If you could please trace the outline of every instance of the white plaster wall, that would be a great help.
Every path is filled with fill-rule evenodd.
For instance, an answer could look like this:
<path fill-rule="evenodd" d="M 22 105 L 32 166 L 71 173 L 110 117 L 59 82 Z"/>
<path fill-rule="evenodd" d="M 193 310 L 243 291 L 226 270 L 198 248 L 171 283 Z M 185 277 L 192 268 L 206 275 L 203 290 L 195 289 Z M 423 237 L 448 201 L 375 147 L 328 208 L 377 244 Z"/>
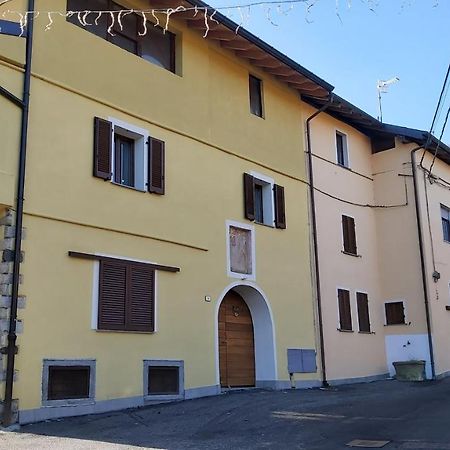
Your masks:
<path fill-rule="evenodd" d="M 385 335 L 386 356 L 389 372 L 391 376 L 395 375 L 395 370 L 392 363 L 395 361 L 420 360 L 426 360 L 426 374 L 427 378 L 431 379 L 431 367 L 429 355 L 428 340 L 427 334 L 408 334 L 403 335 Z"/>

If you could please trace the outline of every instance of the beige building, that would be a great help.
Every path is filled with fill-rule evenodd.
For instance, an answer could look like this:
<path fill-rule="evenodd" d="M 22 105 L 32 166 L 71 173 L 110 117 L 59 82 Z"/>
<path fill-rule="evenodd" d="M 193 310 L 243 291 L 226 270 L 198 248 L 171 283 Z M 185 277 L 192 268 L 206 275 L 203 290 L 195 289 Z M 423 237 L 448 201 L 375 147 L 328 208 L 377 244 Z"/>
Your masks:
<path fill-rule="evenodd" d="M 306 98 L 305 118 L 313 116 L 308 123 L 313 172 L 316 227 L 316 236 L 319 279 L 318 295 L 321 308 L 323 339 L 327 380 L 336 383 L 360 380 L 370 380 L 394 374 L 393 361 L 426 360 L 426 377 L 441 376 L 449 372 L 450 360 L 448 354 L 449 324 L 450 238 L 448 229 L 450 192 L 446 183 L 450 181 L 450 149 L 425 132 L 381 123 L 337 96 L 330 102 Z"/>

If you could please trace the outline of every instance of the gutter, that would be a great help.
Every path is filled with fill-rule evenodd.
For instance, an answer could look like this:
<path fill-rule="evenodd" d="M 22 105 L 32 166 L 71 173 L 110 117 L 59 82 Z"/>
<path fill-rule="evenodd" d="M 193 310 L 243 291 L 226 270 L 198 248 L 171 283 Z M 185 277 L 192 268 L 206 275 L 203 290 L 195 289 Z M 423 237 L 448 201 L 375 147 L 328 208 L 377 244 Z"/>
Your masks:
<path fill-rule="evenodd" d="M 435 368 L 434 353 L 431 330 L 431 324 L 429 300 L 428 290 L 427 275 L 425 263 L 425 255 L 422 228 L 422 222 L 420 214 L 417 171 L 417 165 L 415 155 L 416 151 L 424 148 L 422 145 L 411 150 L 411 158 L 412 170 L 414 189 L 415 207 L 419 245 L 421 268 L 422 282 L 427 330 L 429 352 L 432 375 L 432 379 L 436 378 Z"/>
<path fill-rule="evenodd" d="M 29 108 L 30 100 L 31 68 L 34 18 L 33 13 L 29 17 L 26 36 L 26 53 L 25 68 L 23 86 L 23 99 L 19 105 L 22 109 L 21 130 L 17 187 L 14 252 L 12 288 L 8 337 L 8 344 L 6 349 L 2 349 L 2 353 L 6 353 L 7 359 L 4 400 L 3 405 L 3 426 L 6 427 L 12 424 L 13 414 L 12 408 L 15 360 L 15 356 L 18 350 L 16 344 L 17 336 L 16 332 L 18 301 L 19 282 L 21 258 L 21 250 L 24 196 L 27 145 L 28 137 Z M 28 11 L 34 11 L 34 0 L 28 0 Z M 15 99 L 11 99 L 14 103 L 19 104 Z"/>
<path fill-rule="evenodd" d="M 322 384 L 323 388 L 329 386 L 326 373 L 325 349 L 323 329 L 322 303 L 321 298 L 320 270 L 319 265 L 318 243 L 317 226 L 317 221 L 315 205 L 315 196 L 313 170 L 312 150 L 311 137 L 310 122 L 321 113 L 325 111 L 333 102 L 333 94 L 331 93 L 327 103 L 309 117 L 307 118 L 306 123 L 307 148 L 309 180 L 309 188 L 311 208 L 311 218 L 312 238 L 314 258 L 314 264 L 316 287 L 316 289 L 319 336 L 319 341 L 321 362 Z"/>

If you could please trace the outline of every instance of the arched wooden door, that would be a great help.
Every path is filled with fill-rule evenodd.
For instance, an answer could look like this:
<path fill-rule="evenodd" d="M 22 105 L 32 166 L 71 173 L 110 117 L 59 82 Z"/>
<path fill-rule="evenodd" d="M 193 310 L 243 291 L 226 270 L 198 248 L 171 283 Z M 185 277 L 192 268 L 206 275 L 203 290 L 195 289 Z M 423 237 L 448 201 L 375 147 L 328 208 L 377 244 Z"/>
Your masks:
<path fill-rule="evenodd" d="M 253 324 L 251 314 L 247 305 L 241 296 L 235 292 L 229 291 L 224 298 L 220 306 L 218 319 L 219 335 L 219 354 L 220 376 L 220 383 L 222 387 L 246 387 L 255 386 L 255 360 L 254 343 Z"/>

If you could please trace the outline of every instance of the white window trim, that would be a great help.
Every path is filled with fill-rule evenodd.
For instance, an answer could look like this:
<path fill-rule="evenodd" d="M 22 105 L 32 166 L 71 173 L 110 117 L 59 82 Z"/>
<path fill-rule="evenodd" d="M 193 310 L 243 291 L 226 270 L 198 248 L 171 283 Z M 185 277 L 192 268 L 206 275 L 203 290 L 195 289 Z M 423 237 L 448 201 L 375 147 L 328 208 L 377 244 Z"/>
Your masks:
<path fill-rule="evenodd" d="M 394 299 L 386 301 L 383 304 L 383 309 L 384 325 L 387 326 L 391 326 L 404 325 L 404 324 L 408 325 L 410 324 L 409 320 L 408 319 L 407 302 L 405 300 L 401 299 Z M 404 303 L 403 304 L 405 323 L 403 324 L 391 324 L 387 325 L 387 320 L 386 313 L 385 304 L 394 303 L 398 303 L 400 302 Z"/>
<path fill-rule="evenodd" d="M 341 129 L 335 128 L 334 131 L 335 131 L 334 136 L 335 146 L 334 144 L 335 150 L 335 157 L 336 163 L 338 166 L 350 169 L 351 165 L 350 160 L 350 152 L 348 134 L 342 131 Z M 345 154 L 346 158 L 344 158 L 344 162 L 346 160 L 347 164 L 346 165 L 342 165 L 338 162 L 337 149 L 337 145 L 336 136 L 337 134 L 342 135 L 345 139 L 344 138 L 345 148 Z"/>
<path fill-rule="evenodd" d="M 338 285 L 340 286 L 336 286 L 336 295 L 337 317 L 337 330 L 345 332 L 353 332 L 355 331 L 354 326 L 354 313 L 353 308 L 352 306 L 354 302 L 352 302 L 352 291 L 350 288 L 342 286 Z M 341 329 L 340 317 L 339 306 L 339 298 L 338 291 L 340 290 L 344 290 L 349 292 L 350 309 L 351 315 L 351 323 L 352 329 L 350 330 L 345 330 Z"/>
<path fill-rule="evenodd" d="M 256 262 L 255 239 L 255 227 L 251 225 L 240 222 L 229 220 L 227 220 L 225 229 L 226 235 L 227 264 L 227 276 L 231 278 L 237 278 L 241 280 L 256 280 Z M 251 247 L 252 269 L 252 274 L 244 274 L 231 271 L 230 240 L 230 227 L 242 228 L 251 232 Z"/>
<path fill-rule="evenodd" d="M 447 214 L 447 220 L 450 220 L 450 208 L 449 208 L 445 205 L 441 203 L 440 204 L 440 208 L 441 226 L 443 238 L 443 241 L 448 243 L 449 241 L 445 239 L 444 232 L 442 224 L 442 220 L 443 216 L 442 212 L 443 208 L 446 212 Z"/>
<path fill-rule="evenodd" d="M 255 223 L 261 224 L 272 227 L 275 227 L 275 206 L 274 195 L 273 191 L 275 182 L 273 178 L 267 176 L 255 171 L 250 171 L 249 173 L 254 179 L 257 183 L 258 180 L 269 185 L 269 189 L 266 190 L 266 193 L 263 192 L 263 205 L 269 202 L 270 210 L 264 214 L 264 223 L 256 222 Z M 266 211 L 263 207 L 263 212 Z"/>
<path fill-rule="evenodd" d="M 108 117 L 108 121 L 112 123 L 113 135 L 111 142 L 111 164 L 112 172 L 111 183 L 139 191 L 146 192 L 148 184 L 148 158 L 147 143 L 149 138 L 149 134 L 148 130 L 141 128 L 137 126 L 112 117 Z M 114 139 L 114 134 L 118 133 L 135 140 L 136 144 L 134 149 L 142 152 L 142 156 L 138 158 L 135 157 L 135 186 L 133 187 L 123 185 L 114 181 L 115 162 Z M 141 174 L 142 178 L 141 182 L 138 183 L 136 179 L 136 174 L 139 174 L 141 164 L 143 165 Z M 115 131 L 117 127 L 119 130 Z"/>
<path fill-rule="evenodd" d="M 158 293 L 158 270 L 154 270 L 154 331 L 152 332 L 129 331 L 113 330 L 98 330 L 98 316 L 99 294 L 99 283 L 100 261 L 95 261 L 93 266 L 92 299 L 91 324 L 91 329 L 99 332 L 128 333 L 149 333 L 153 334 L 159 332 L 158 323 L 159 312 Z M 151 261 L 132 258 L 102 253 L 95 253 L 96 256 L 99 256 L 140 263 L 160 265 L 158 263 Z"/>
<path fill-rule="evenodd" d="M 371 320 L 370 303 L 370 297 L 368 292 L 364 290 L 359 289 L 355 289 L 355 299 L 356 315 L 356 319 L 358 327 L 358 332 L 361 332 L 359 320 L 358 307 L 357 298 L 357 294 L 359 293 L 367 295 L 368 305 L 369 326 L 370 330 L 369 332 L 363 331 L 362 332 L 363 333 L 374 333 Z"/>

